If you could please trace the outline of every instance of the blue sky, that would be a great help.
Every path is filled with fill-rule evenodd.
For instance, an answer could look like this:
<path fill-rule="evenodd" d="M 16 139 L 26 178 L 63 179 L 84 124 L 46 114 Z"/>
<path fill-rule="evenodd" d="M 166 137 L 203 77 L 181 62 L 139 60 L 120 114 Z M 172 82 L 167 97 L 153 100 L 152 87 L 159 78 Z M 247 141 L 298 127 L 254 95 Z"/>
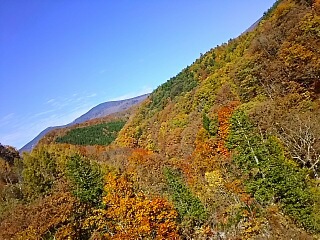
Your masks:
<path fill-rule="evenodd" d="M 20 148 L 48 126 L 62 125 L 70 122 L 96 105 L 105 101 L 129 98 L 149 92 L 176 74 L 208 50 L 239 35 L 258 19 L 276 1 L 272 0 L 227 0 L 223 1 L 205 0 L 118 0 L 0 0 L 0 7 L 0 143 Z"/>

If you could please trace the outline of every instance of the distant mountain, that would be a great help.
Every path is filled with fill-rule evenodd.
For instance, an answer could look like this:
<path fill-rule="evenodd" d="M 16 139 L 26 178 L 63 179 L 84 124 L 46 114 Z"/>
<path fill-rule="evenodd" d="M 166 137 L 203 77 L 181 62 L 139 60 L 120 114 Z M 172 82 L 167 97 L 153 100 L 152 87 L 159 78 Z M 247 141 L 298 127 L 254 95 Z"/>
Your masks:
<path fill-rule="evenodd" d="M 93 108 L 86 113 L 81 116 L 73 121 L 71 125 L 82 123 L 86 121 L 98 118 L 104 117 L 110 114 L 123 111 L 128 109 L 134 105 L 135 105 L 141 102 L 146 99 L 149 95 L 150 94 L 147 94 L 133 98 L 119 101 L 113 101 L 102 103 Z"/>
<path fill-rule="evenodd" d="M 20 153 L 25 152 L 29 152 L 36 146 L 40 139 L 44 137 L 47 133 L 55 129 L 58 129 L 72 126 L 76 124 L 78 124 L 94 119 L 104 117 L 111 114 L 124 111 L 146 99 L 149 95 L 150 94 L 145 94 L 140 96 L 129 99 L 122 100 L 118 101 L 111 101 L 103 103 L 100 104 L 94 107 L 86 113 L 81 116 L 70 123 L 65 125 L 49 127 L 44 130 L 32 140 L 24 146 L 19 150 Z"/>
<path fill-rule="evenodd" d="M 8 181 L 0 183 L 0 198 L 11 200 L 29 195 L 36 200 L 9 210 L 0 216 L 0 239 L 15 239 L 19 236 L 38 236 L 42 238 L 61 238 L 66 235 L 73 235 L 77 238 L 106 238 L 139 239 L 142 235 L 146 238 L 173 239 L 269 239 L 320 239 L 320 61 L 319 21 L 320 15 L 320 0 L 278 0 L 257 25 L 251 26 L 252 30 L 206 52 L 192 64 L 154 90 L 145 102 L 138 107 L 89 121 L 50 133 L 40 140 L 44 151 L 34 151 L 23 159 L 26 176 L 23 180 L 22 190 L 27 194 L 20 194 L 21 182 L 15 185 Z M 105 135 L 117 133 L 111 147 L 89 146 L 89 134 L 78 133 L 79 139 L 88 139 L 83 146 L 56 145 L 52 147 L 47 144 L 85 125 Z M 131 118 L 120 131 L 98 126 L 98 122 L 116 119 L 116 115 Z M 20 178 L 20 168 L 16 167 L 9 171 L 6 165 L 0 163 L 0 181 L 16 171 Z M 108 206 L 100 211 L 102 217 L 89 214 L 79 214 L 79 209 L 87 209 L 87 213 L 94 212 L 100 204 Z M 66 157 L 79 152 L 83 155 L 70 159 Z M 88 111 L 94 118 L 100 111 Z M 72 191 L 72 182 L 77 191 Z M 83 115 L 81 121 L 87 119 Z"/>
<path fill-rule="evenodd" d="M 254 23 L 245 31 L 244 30 L 243 34 L 254 31 L 257 27 L 263 18 L 262 16 L 261 18 L 260 18 Z"/>

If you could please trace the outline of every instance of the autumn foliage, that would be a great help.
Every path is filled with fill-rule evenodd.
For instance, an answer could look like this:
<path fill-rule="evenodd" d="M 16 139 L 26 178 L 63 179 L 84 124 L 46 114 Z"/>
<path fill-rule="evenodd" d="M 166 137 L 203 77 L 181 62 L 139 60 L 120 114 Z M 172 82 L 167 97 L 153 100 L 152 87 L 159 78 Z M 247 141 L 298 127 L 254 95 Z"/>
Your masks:
<path fill-rule="evenodd" d="M 94 227 L 97 232 L 101 232 L 101 237 L 108 239 L 139 239 L 143 238 L 166 239 L 180 239 L 178 233 L 178 227 L 176 222 L 177 214 L 172 205 L 166 200 L 159 197 L 149 198 L 141 192 L 136 193 L 134 190 L 133 182 L 130 181 L 128 176 L 118 176 L 110 172 L 106 177 L 105 181 L 106 181 L 105 189 L 106 195 L 103 199 L 104 209 L 95 210 L 94 215 L 86 220 L 86 224 L 90 227 Z"/>
<path fill-rule="evenodd" d="M 9 147 L 0 146 L 0 239 L 267 239 L 318 239 L 320 232 L 320 190 L 319 186 L 320 166 L 320 94 L 320 60 L 319 22 L 320 0 L 280 0 L 266 12 L 255 28 L 210 50 L 154 91 L 139 107 L 124 113 L 88 122 L 70 128 L 55 130 L 44 137 L 33 151 L 20 157 L 15 150 Z"/>

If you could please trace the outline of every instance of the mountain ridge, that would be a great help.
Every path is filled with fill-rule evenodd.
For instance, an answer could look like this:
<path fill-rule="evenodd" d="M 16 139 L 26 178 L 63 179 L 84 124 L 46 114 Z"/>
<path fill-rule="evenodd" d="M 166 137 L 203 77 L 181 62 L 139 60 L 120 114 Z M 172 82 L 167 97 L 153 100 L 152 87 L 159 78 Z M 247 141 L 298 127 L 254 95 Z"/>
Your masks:
<path fill-rule="evenodd" d="M 52 126 L 45 129 L 39 133 L 36 137 L 19 149 L 19 153 L 26 152 L 30 152 L 44 136 L 52 130 L 64 128 L 68 127 L 88 121 L 94 119 L 104 117 L 108 115 L 126 110 L 135 105 L 138 104 L 147 98 L 151 94 L 147 93 L 139 96 L 127 99 L 115 101 L 109 101 L 101 103 L 94 107 L 90 109 L 90 110 L 74 120 L 70 123 L 64 125 L 58 126 Z"/>
<path fill-rule="evenodd" d="M 83 145 L 55 141 L 66 132 L 53 132 L 30 153 L 23 155 L 23 182 L 22 187 L 24 199 L 40 199 L 21 206 L 13 206 L 0 224 L 0 238 L 11 239 L 17 236 L 32 239 L 36 237 L 64 239 L 70 236 L 76 239 L 269 239 L 320 239 L 320 123 L 319 73 L 320 65 L 320 0 L 279 0 L 264 16 L 255 29 L 206 52 L 192 64 L 153 91 L 148 99 L 127 115 L 126 122 L 110 145 L 103 144 Z M 20 186 L 7 183 L 18 191 Z M 109 130 L 99 129 L 102 134 Z M 80 134 L 74 138 L 84 139 Z M 4 197 L 10 196 L 6 190 Z M 13 168 L 19 175 L 18 168 Z"/>

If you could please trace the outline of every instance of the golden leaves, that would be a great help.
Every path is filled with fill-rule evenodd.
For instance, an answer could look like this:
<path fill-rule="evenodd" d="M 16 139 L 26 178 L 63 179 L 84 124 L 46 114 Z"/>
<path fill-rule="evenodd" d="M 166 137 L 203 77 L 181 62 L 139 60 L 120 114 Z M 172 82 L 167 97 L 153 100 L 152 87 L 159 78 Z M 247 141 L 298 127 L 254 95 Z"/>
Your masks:
<path fill-rule="evenodd" d="M 153 234 L 157 235 L 156 239 L 178 239 L 177 224 L 176 226 L 177 213 L 169 202 L 163 198 L 157 197 L 150 199 L 145 196 L 142 192 L 135 193 L 133 185 L 128 176 L 122 175 L 121 177 L 111 173 L 107 175 L 106 180 L 105 190 L 108 194 L 102 199 L 106 207 L 103 213 L 106 220 L 108 231 L 104 236 L 112 236 L 112 239 L 135 239 L 152 236 Z"/>
<path fill-rule="evenodd" d="M 220 171 L 218 170 L 213 170 L 215 171 L 207 172 L 205 174 L 205 178 L 211 188 L 212 186 L 214 189 L 220 187 L 222 185 L 223 181 L 222 175 Z"/>

